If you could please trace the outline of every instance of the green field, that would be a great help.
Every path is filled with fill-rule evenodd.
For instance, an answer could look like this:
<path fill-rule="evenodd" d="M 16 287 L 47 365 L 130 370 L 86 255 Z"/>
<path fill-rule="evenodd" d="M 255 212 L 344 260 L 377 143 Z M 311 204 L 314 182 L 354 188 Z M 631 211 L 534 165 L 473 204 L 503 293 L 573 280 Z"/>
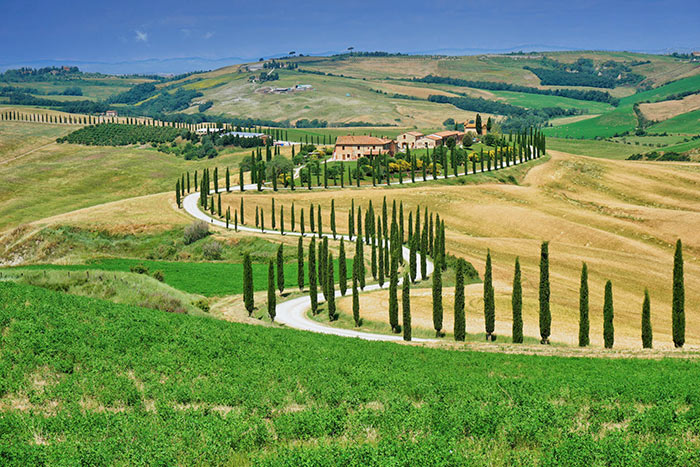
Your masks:
<path fill-rule="evenodd" d="M 650 127 L 650 132 L 661 133 L 666 132 L 671 133 L 694 134 L 700 134 L 700 110 L 695 110 L 669 119 L 661 122 Z"/>
<path fill-rule="evenodd" d="M 134 266 L 143 265 L 152 273 L 157 270 L 164 272 L 164 282 L 174 288 L 185 292 L 202 295 L 209 297 L 239 294 L 243 292 L 243 263 L 205 262 L 198 263 L 190 262 L 176 262 L 115 258 L 110 259 L 97 259 L 83 265 L 66 265 L 40 264 L 9 269 L 8 271 L 25 270 L 57 270 L 78 271 L 91 270 L 128 272 Z M 267 290 L 267 281 L 268 267 L 267 263 L 255 262 L 253 266 L 253 275 L 254 287 L 256 291 Z M 297 280 L 297 262 L 286 262 L 284 268 L 286 289 L 298 289 Z M 352 259 L 347 259 L 347 271 L 352 271 Z M 336 283 L 338 279 L 338 263 L 335 259 L 335 270 Z M 305 283 L 308 284 L 308 271 L 305 267 Z"/>
<path fill-rule="evenodd" d="M 637 120 L 631 105 L 630 106 L 620 107 L 610 112 L 597 117 L 559 126 L 546 128 L 544 130 L 545 134 L 549 136 L 563 138 L 584 138 L 591 139 L 597 137 L 610 137 L 633 130 L 637 124 Z"/>
<path fill-rule="evenodd" d="M 0 453 L 5 465 L 52 464 L 126 464 L 400 465 L 692 465 L 699 462 L 700 412 L 698 408 L 700 367 L 689 360 L 584 359 L 451 351 L 354 340 L 302 332 L 236 324 L 208 318 L 167 313 L 52 292 L 27 286 L 0 283 L 0 326 L 2 333 L 0 368 Z"/>
<path fill-rule="evenodd" d="M 547 107 L 556 107 L 568 109 L 579 109 L 591 114 L 595 114 L 608 112 L 614 109 L 612 105 L 601 102 L 586 101 L 563 97 L 507 91 L 489 91 L 496 96 L 502 98 L 507 102 L 511 104 L 531 109 L 539 109 Z"/>

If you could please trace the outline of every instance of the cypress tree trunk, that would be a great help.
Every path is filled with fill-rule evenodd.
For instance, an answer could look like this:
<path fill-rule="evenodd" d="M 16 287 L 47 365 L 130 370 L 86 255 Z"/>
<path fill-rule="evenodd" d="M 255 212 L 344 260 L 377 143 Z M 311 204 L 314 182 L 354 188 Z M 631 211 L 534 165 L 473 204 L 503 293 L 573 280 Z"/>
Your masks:
<path fill-rule="evenodd" d="M 303 240 L 301 235 L 298 240 L 297 257 L 297 281 L 300 291 L 303 290 L 304 284 L 305 283 L 304 276 L 304 263 Z"/>
<path fill-rule="evenodd" d="M 327 297 L 326 297 L 329 319 L 331 322 L 337 319 L 335 300 L 334 268 L 332 253 L 328 253 L 327 264 L 326 279 Z"/>
<path fill-rule="evenodd" d="M 604 313 L 604 344 L 605 348 L 609 349 L 613 348 L 614 342 L 614 327 L 613 320 L 614 316 L 613 301 L 612 282 L 608 280 L 605 286 L 605 293 L 603 315 Z"/>
<path fill-rule="evenodd" d="M 244 255 L 243 268 L 243 276 L 244 285 L 243 290 L 244 294 L 244 304 L 249 316 L 251 315 L 254 310 L 253 280 L 252 271 L 252 266 L 250 257 L 247 253 Z"/>
<path fill-rule="evenodd" d="M 521 272 L 519 258 L 516 257 L 514 277 L 512 297 L 512 310 L 513 314 L 512 331 L 512 339 L 513 343 L 523 343 L 523 331 L 522 308 L 522 295 Z"/>
<path fill-rule="evenodd" d="M 457 263 L 455 285 L 454 312 L 454 337 L 456 341 L 464 341 L 466 336 L 465 302 L 464 289 L 464 259 L 459 259 Z"/>
<path fill-rule="evenodd" d="M 400 332 L 398 321 L 398 299 L 397 295 L 398 279 L 398 260 L 396 255 L 392 255 L 390 262 L 389 300 L 389 318 L 392 331 L 396 333 Z"/>
<path fill-rule="evenodd" d="M 650 298 L 649 293 L 647 289 L 645 289 L 643 306 L 642 313 L 642 321 L 641 325 L 642 331 L 642 344 L 643 348 L 648 349 L 652 349 L 652 342 L 653 338 L 650 311 Z"/>
<path fill-rule="evenodd" d="M 353 263 L 352 293 L 352 301 L 353 317 L 356 327 L 359 327 L 361 323 L 359 309 L 359 296 L 358 285 L 357 268 L 355 267 L 355 263 Z"/>
<path fill-rule="evenodd" d="M 277 261 L 277 288 L 281 294 L 284 290 L 285 283 L 284 272 L 284 261 L 283 244 L 280 244 L 278 248 L 276 259 Z"/>
<path fill-rule="evenodd" d="M 347 266 L 345 249 L 344 244 L 344 239 L 341 237 L 340 243 L 338 272 L 339 278 L 339 289 L 342 296 L 345 296 L 347 289 Z"/>
<path fill-rule="evenodd" d="M 495 328 L 495 313 L 494 292 L 492 276 L 492 262 L 490 252 L 488 249 L 487 254 L 486 265 L 485 269 L 483 290 L 484 298 L 484 312 L 485 324 L 486 340 L 489 341 L 495 340 L 494 336 L 492 336 Z"/>
<path fill-rule="evenodd" d="M 589 319 L 589 304 L 588 275 L 586 263 L 583 263 L 581 274 L 580 293 L 579 306 L 580 310 L 579 325 L 579 347 L 585 347 L 590 344 L 589 333 L 590 328 Z"/>
<path fill-rule="evenodd" d="M 404 341 L 411 341 L 412 337 L 410 302 L 410 282 L 407 272 L 404 273 L 402 288 L 402 321 L 403 337 Z"/>
<path fill-rule="evenodd" d="M 316 252 L 315 239 L 312 237 L 309 247 L 308 268 L 309 288 L 309 292 L 311 303 L 311 308 L 313 315 L 317 314 L 318 304 L 317 278 L 316 267 Z"/>
<path fill-rule="evenodd" d="M 539 325 L 542 344 L 549 344 L 549 340 L 551 323 L 550 298 L 549 269 L 549 265 L 548 242 L 543 242 L 541 246 L 540 276 L 539 295 Z"/>
<path fill-rule="evenodd" d="M 433 274 L 432 289 L 433 313 L 433 323 L 436 333 L 436 337 L 442 337 L 443 319 L 442 287 L 441 272 L 440 268 L 435 267 Z"/>
<path fill-rule="evenodd" d="M 673 283 L 672 316 L 672 329 L 674 346 L 677 348 L 682 348 L 685 342 L 685 337 L 684 286 L 683 258 L 682 253 L 682 244 L 680 238 L 676 244 L 676 248 L 674 258 Z"/>
<path fill-rule="evenodd" d="M 268 314 L 273 322 L 276 314 L 276 305 L 275 282 L 275 268 L 274 263 L 272 259 L 270 259 L 268 269 L 268 289 L 267 293 L 268 309 Z"/>

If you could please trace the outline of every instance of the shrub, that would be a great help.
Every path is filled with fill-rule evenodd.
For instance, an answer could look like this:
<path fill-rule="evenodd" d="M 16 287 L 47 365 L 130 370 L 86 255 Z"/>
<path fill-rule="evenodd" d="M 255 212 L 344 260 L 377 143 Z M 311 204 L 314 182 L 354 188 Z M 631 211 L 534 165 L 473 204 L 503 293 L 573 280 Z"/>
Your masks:
<path fill-rule="evenodd" d="M 199 299 L 193 304 L 204 312 L 207 313 L 210 311 L 210 307 L 208 301 L 204 299 Z"/>
<path fill-rule="evenodd" d="M 209 228 L 207 223 L 203 221 L 195 221 L 190 225 L 185 228 L 184 233 L 184 243 L 188 245 L 197 241 L 209 235 Z"/>
<path fill-rule="evenodd" d="M 223 248 L 220 242 L 213 240 L 203 245 L 202 249 L 202 253 L 205 258 L 211 260 L 217 260 L 221 259 L 222 253 Z"/>
<path fill-rule="evenodd" d="M 149 273 L 149 269 L 145 266 L 144 265 L 140 263 L 130 267 L 130 272 L 140 274 L 147 274 Z"/>
<path fill-rule="evenodd" d="M 161 270 L 157 270 L 153 272 L 152 277 L 157 280 L 161 282 L 164 282 L 164 272 Z"/>

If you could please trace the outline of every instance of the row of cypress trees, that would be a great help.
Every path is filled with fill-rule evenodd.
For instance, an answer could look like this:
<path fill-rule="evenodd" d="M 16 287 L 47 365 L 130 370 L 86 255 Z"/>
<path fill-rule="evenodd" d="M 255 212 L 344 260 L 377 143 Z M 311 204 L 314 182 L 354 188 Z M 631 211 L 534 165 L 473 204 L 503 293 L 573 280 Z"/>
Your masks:
<path fill-rule="evenodd" d="M 685 309 L 682 244 L 680 238 L 675 245 L 673 276 L 672 325 L 673 340 L 675 348 L 682 348 L 685 342 Z M 549 271 L 549 242 L 543 242 L 541 246 L 540 261 L 539 305 L 539 324 L 541 343 L 548 344 L 551 333 L 550 286 Z M 583 347 L 590 345 L 590 338 L 588 268 L 584 261 L 581 271 L 579 295 L 579 327 L 578 346 Z M 523 343 L 522 294 L 522 280 L 519 258 L 516 257 L 512 291 L 512 343 Z M 484 309 L 486 340 L 494 340 L 495 307 L 490 250 L 487 254 L 484 278 Z M 464 298 L 462 269 L 464 260 L 458 260 L 456 278 L 454 325 L 455 340 L 463 341 L 465 336 Z M 603 311 L 603 333 L 604 347 L 609 349 L 614 347 L 614 307 L 612 282 L 608 279 L 605 284 Z M 641 339 L 643 348 L 652 348 L 653 335 L 651 321 L 651 305 L 649 291 L 645 288 L 641 316 Z M 441 287 L 437 275 L 433 275 L 433 313 L 436 332 L 441 325 Z"/>

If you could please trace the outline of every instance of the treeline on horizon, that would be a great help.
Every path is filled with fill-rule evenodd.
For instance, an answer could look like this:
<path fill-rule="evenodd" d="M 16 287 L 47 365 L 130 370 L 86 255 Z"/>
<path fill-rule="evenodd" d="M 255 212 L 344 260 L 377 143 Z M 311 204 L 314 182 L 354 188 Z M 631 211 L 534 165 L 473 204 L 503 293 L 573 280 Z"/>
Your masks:
<path fill-rule="evenodd" d="M 428 75 L 422 78 L 412 78 L 410 81 L 434 84 L 446 84 L 456 86 L 498 91 L 508 91 L 564 97 L 580 100 L 609 103 L 615 106 L 619 104 L 619 100 L 607 92 L 595 90 L 559 89 L 552 90 L 511 84 L 506 82 L 484 81 L 474 81 L 456 78 Z"/>

